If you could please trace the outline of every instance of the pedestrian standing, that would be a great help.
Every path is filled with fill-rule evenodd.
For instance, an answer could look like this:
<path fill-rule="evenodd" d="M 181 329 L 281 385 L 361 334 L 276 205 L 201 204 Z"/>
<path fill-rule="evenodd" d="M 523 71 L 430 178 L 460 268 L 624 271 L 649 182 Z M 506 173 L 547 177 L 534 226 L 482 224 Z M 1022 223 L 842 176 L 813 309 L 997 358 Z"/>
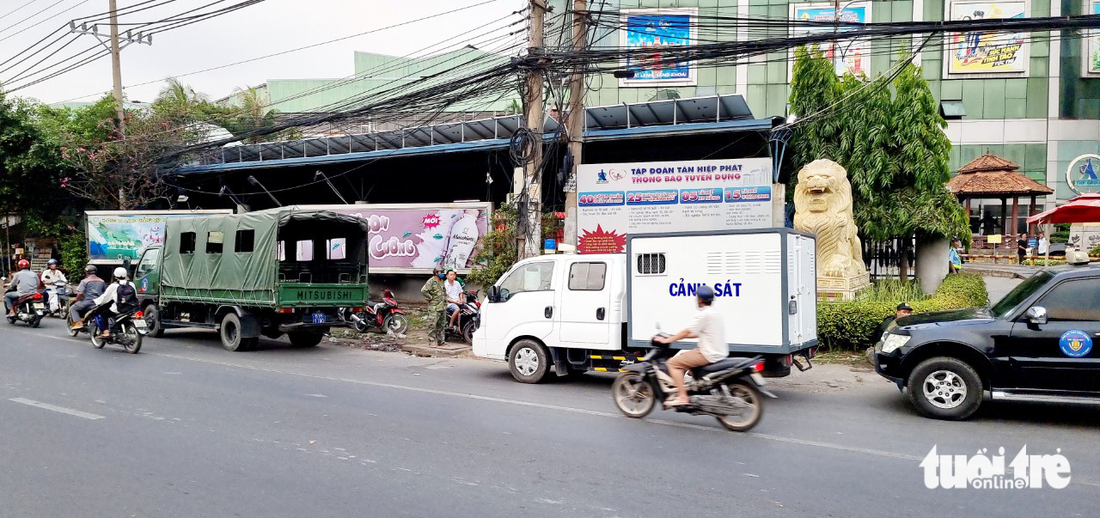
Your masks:
<path fill-rule="evenodd" d="M 1024 264 L 1025 258 L 1027 252 L 1028 242 L 1028 237 L 1026 233 L 1022 234 L 1019 234 L 1018 238 L 1016 242 L 1017 246 L 1018 264 Z"/>
<path fill-rule="evenodd" d="M 436 346 L 441 346 L 445 341 L 444 328 L 446 324 L 445 304 L 446 300 L 446 294 L 443 284 L 443 271 L 438 267 L 433 269 L 432 277 L 426 281 L 421 291 L 427 302 L 430 321 L 432 324 L 430 339 L 433 340 Z"/>
<path fill-rule="evenodd" d="M 1040 231 L 1038 235 L 1037 250 L 1038 254 L 1045 256 L 1048 250 L 1048 242 L 1044 232 Z"/>

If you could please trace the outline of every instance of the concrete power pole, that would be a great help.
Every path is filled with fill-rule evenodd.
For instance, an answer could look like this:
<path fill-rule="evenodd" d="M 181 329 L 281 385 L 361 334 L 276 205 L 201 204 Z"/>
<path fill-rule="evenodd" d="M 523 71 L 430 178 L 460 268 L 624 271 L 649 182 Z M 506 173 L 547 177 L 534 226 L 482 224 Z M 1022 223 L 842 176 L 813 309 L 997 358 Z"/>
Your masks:
<path fill-rule="evenodd" d="M 526 258 L 539 255 L 542 246 L 541 233 L 541 167 L 543 151 L 541 138 L 544 132 L 543 85 L 542 66 L 532 66 L 527 76 L 526 125 L 533 133 L 532 152 L 529 160 L 524 166 L 524 172 L 527 204 L 524 216 L 526 220 L 524 236 L 521 237 L 520 258 Z M 528 54 L 533 57 L 541 59 L 544 35 L 544 18 L 546 10 L 546 0 L 531 0 L 531 18 Z"/>
<path fill-rule="evenodd" d="M 570 84 L 570 95 L 567 127 L 569 155 L 572 159 L 571 169 L 564 187 L 566 197 L 564 230 L 566 243 L 573 246 L 578 245 L 577 200 L 577 172 L 582 160 L 582 147 L 585 119 L 584 94 L 586 89 L 584 72 L 579 65 L 572 73 Z M 587 39 L 586 0 L 573 0 L 572 50 L 579 52 L 585 50 Z"/>
<path fill-rule="evenodd" d="M 109 0 L 110 18 L 110 48 L 112 60 L 112 69 L 113 93 L 116 106 L 116 112 L 118 119 L 118 125 L 120 136 L 125 134 L 123 95 L 121 77 L 120 52 L 116 0 Z"/>

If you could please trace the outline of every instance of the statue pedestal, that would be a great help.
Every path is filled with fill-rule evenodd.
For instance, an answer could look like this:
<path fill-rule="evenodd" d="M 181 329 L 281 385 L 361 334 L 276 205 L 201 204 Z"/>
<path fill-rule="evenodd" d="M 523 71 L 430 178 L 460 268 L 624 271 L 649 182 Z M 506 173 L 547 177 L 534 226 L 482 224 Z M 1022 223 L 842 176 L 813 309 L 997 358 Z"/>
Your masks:
<path fill-rule="evenodd" d="M 817 294 L 818 300 L 827 301 L 847 301 L 854 300 L 859 291 L 870 285 L 870 279 L 868 271 L 854 277 L 840 277 L 818 276 L 817 281 Z"/>

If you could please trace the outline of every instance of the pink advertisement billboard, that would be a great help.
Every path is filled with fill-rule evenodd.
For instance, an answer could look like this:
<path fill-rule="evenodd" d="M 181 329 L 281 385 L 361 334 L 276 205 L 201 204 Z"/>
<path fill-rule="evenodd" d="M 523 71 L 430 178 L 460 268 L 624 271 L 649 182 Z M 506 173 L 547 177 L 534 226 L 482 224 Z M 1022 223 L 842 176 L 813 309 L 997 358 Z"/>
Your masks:
<path fill-rule="evenodd" d="M 482 237 L 487 233 L 491 204 L 486 202 L 438 204 L 309 206 L 360 217 L 368 221 L 368 247 L 370 271 L 380 273 L 416 273 L 430 270 L 434 267 L 454 268 L 465 274 L 474 266 L 476 254 L 480 250 Z"/>

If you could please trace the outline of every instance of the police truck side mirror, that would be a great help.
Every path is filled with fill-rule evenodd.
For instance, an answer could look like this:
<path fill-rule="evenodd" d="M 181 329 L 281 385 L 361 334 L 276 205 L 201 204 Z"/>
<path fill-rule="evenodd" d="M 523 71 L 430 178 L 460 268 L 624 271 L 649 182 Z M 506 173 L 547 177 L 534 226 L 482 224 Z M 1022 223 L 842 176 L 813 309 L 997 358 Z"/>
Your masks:
<path fill-rule="evenodd" d="M 1031 324 L 1040 325 L 1047 324 L 1048 321 L 1047 312 L 1045 308 L 1041 306 L 1033 306 L 1026 311 L 1025 316 Z"/>

